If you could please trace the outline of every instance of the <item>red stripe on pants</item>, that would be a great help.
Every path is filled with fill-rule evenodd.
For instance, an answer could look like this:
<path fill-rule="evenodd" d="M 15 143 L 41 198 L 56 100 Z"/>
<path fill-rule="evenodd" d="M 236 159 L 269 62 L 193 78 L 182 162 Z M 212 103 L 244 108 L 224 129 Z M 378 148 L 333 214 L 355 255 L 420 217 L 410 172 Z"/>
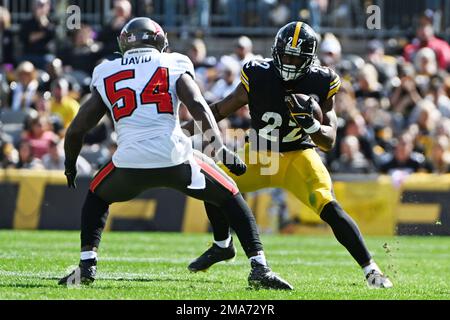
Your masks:
<path fill-rule="evenodd" d="M 199 166 L 208 174 L 234 195 L 238 193 L 239 189 L 225 177 L 224 178 L 223 174 L 210 165 L 203 161 L 199 159 L 195 159 Z"/>
<path fill-rule="evenodd" d="M 90 185 L 90 189 L 93 193 L 95 190 L 98 186 L 110 173 L 115 167 L 112 161 L 102 169 L 93 179 Z"/>

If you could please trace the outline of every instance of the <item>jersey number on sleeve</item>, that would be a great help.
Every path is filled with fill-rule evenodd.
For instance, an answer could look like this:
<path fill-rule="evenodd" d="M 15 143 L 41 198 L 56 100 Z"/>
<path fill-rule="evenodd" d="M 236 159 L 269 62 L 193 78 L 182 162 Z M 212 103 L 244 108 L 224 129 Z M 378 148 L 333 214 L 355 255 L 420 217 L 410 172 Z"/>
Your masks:
<path fill-rule="evenodd" d="M 112 106 L 113 115 L 116 122 L 122 118 L 130 116 L 137 107 L 136 96 L 136 91 L 129 87 L 118 89 L 116 89 L 116 83 L 121 81 L 135 78 L 135 72 L 132 68 L 131 70 L 123 70 L 104 79 L 105 91 L 108 99 Z M 166 113 L 173 114 L 173 109 L 172 98 L 169 92 L 169 81 L 168 70 L 167 68 L 159 67 L 146 85 L 140 95 L 140 101 L 141 105 L 148 104 L 156 104 L 158 114 L 159 113 Z M 122 107 L 117 106 L 120 100 L 122 100 Z"/>

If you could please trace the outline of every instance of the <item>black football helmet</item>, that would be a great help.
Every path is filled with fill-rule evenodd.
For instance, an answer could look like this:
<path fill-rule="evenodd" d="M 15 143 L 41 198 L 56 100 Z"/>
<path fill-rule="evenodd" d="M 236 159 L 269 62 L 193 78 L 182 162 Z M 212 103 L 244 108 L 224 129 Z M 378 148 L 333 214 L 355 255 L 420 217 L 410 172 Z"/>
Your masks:
<path fill-rule="evenodd" d="M 300 21 L 296 21 L 287 24 L 280 29 L 276 35 L 272 49 L 272 55 L 276 69 L 278 70 L 279 74 L 284 81 L 294 80 L 304 75 L 317 57 L 318 37 L 312 28 L 306 23 Z M 293 65 L 284 64 L 281 58 L 285 55 L 293 55 L 301 58 L 299 64 Z"/>
<path fill-rule="evenodd" d="M 120 50 L 122 54 L 131 49 L 147 47 L 155 48 L 161 52 L 164 52 L 168 45 L 167 37 L 160 25 L 151 19 L 146 17 L 139 17 L 131 20 L 123 27 L 118 38 L 117 38 Z"/>

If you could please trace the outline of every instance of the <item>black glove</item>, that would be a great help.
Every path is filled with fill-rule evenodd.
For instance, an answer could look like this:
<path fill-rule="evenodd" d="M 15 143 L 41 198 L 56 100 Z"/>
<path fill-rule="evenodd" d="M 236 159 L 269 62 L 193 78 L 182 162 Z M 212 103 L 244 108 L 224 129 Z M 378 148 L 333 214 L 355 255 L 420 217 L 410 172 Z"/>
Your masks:
<path fill-rule="evenodd" d="M 304 104 L 300 104 L 294 94 L 285 96 L 285 101 L 290 111 L 291 116 L 304 130 L 308 134 L 316 132 L 320 129 L 320 123 L 314 118 L 313 109 L 313 102 L 311 97 L 308 98 Z"/>
<path fill-rule="evenodd" d="M 223 163 L 230 171 L 232 173 L 235 175 L 239 176 L 245 173 L 247 169 L 246 165 L 240 158 L 236 153 L 228 149 L 227 147 L 223 146 L 224 147 L 220 148 L 215 158 Z"/>
<path fill-rule="evenodd" d="M 64 174 L 65 174 L 67 180 L 67 184 L 69 188 L 76 188 L 76 184 L 75 182 L 77 174 L 76 166 L 76 162 L 65 160 L 64 164 L 65 166 L 65 170 Z"/>

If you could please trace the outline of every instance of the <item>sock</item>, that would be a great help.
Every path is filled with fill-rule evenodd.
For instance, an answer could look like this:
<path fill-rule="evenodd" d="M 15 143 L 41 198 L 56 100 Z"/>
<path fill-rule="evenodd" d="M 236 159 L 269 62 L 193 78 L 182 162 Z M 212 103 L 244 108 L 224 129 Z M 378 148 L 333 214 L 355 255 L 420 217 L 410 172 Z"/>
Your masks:
<path fill-rule="evenodd" d="M 254 252 L 263 251 L 263 247 L 259 237 L 258 229 L 255 218 L 247 204 L 240 193 L 238 193 L 220 205 L 222 213 L 228 220 L 232 229 L 234 230 L 247 257 L 252 256 Z"/>
<path fill-rule="evenodd" d="M 249 258 L 250 262 L 253 261 L 255 261 L 262 265 L 267 266 L 267 264 L 264 252 L 263 251 L 259 251 L 258 254 Z"/>
<path fill-rule="evenodd" d="M 380 273 L 382 273 L 380 269 L 376 263 L 375 262 L 371 262 L 370 264 L 362 268 L 365 276 L 373 270 L 375 270 L 379 272 Z"/>
<path fill-rule="evenodd" d="M 366 265 L 371 259 L 370 253 L 367 249 L 362 236 L 358 227 L 351 217 L 348 215 L 336 201 L 332 201 L 324 206 L 320 216 L 323 220 L 329 224 L 336 238 L 348 251 L 358 263 L 361 266 Z"/>
<path fill-rule="evenodd" d="M 215 244 L 221 248 L 228 248 L 230 246 L 231 240 L 231 235 L 228 235 L 228 238 L 224 240 L 219 241 L 215 240 L 214 241 Z"/>
<path fill-rule="evenodd" d="M 80 255 L 80 260 L 84 260 L 95 259 L 96 261 L 97 257 L 97 252 L 93 251 L 82 251 Z"/>
<path fill-rule="evenodd" d="M 94 193 L 89 190 L 87 195 L 82 209 L 81 224 L 81 247 L 89 246 L 98 247 L 100 242 L 102 233 L 105 226 L 108 214 L 108 210 L 109 204 L 103 200 Z"/>

